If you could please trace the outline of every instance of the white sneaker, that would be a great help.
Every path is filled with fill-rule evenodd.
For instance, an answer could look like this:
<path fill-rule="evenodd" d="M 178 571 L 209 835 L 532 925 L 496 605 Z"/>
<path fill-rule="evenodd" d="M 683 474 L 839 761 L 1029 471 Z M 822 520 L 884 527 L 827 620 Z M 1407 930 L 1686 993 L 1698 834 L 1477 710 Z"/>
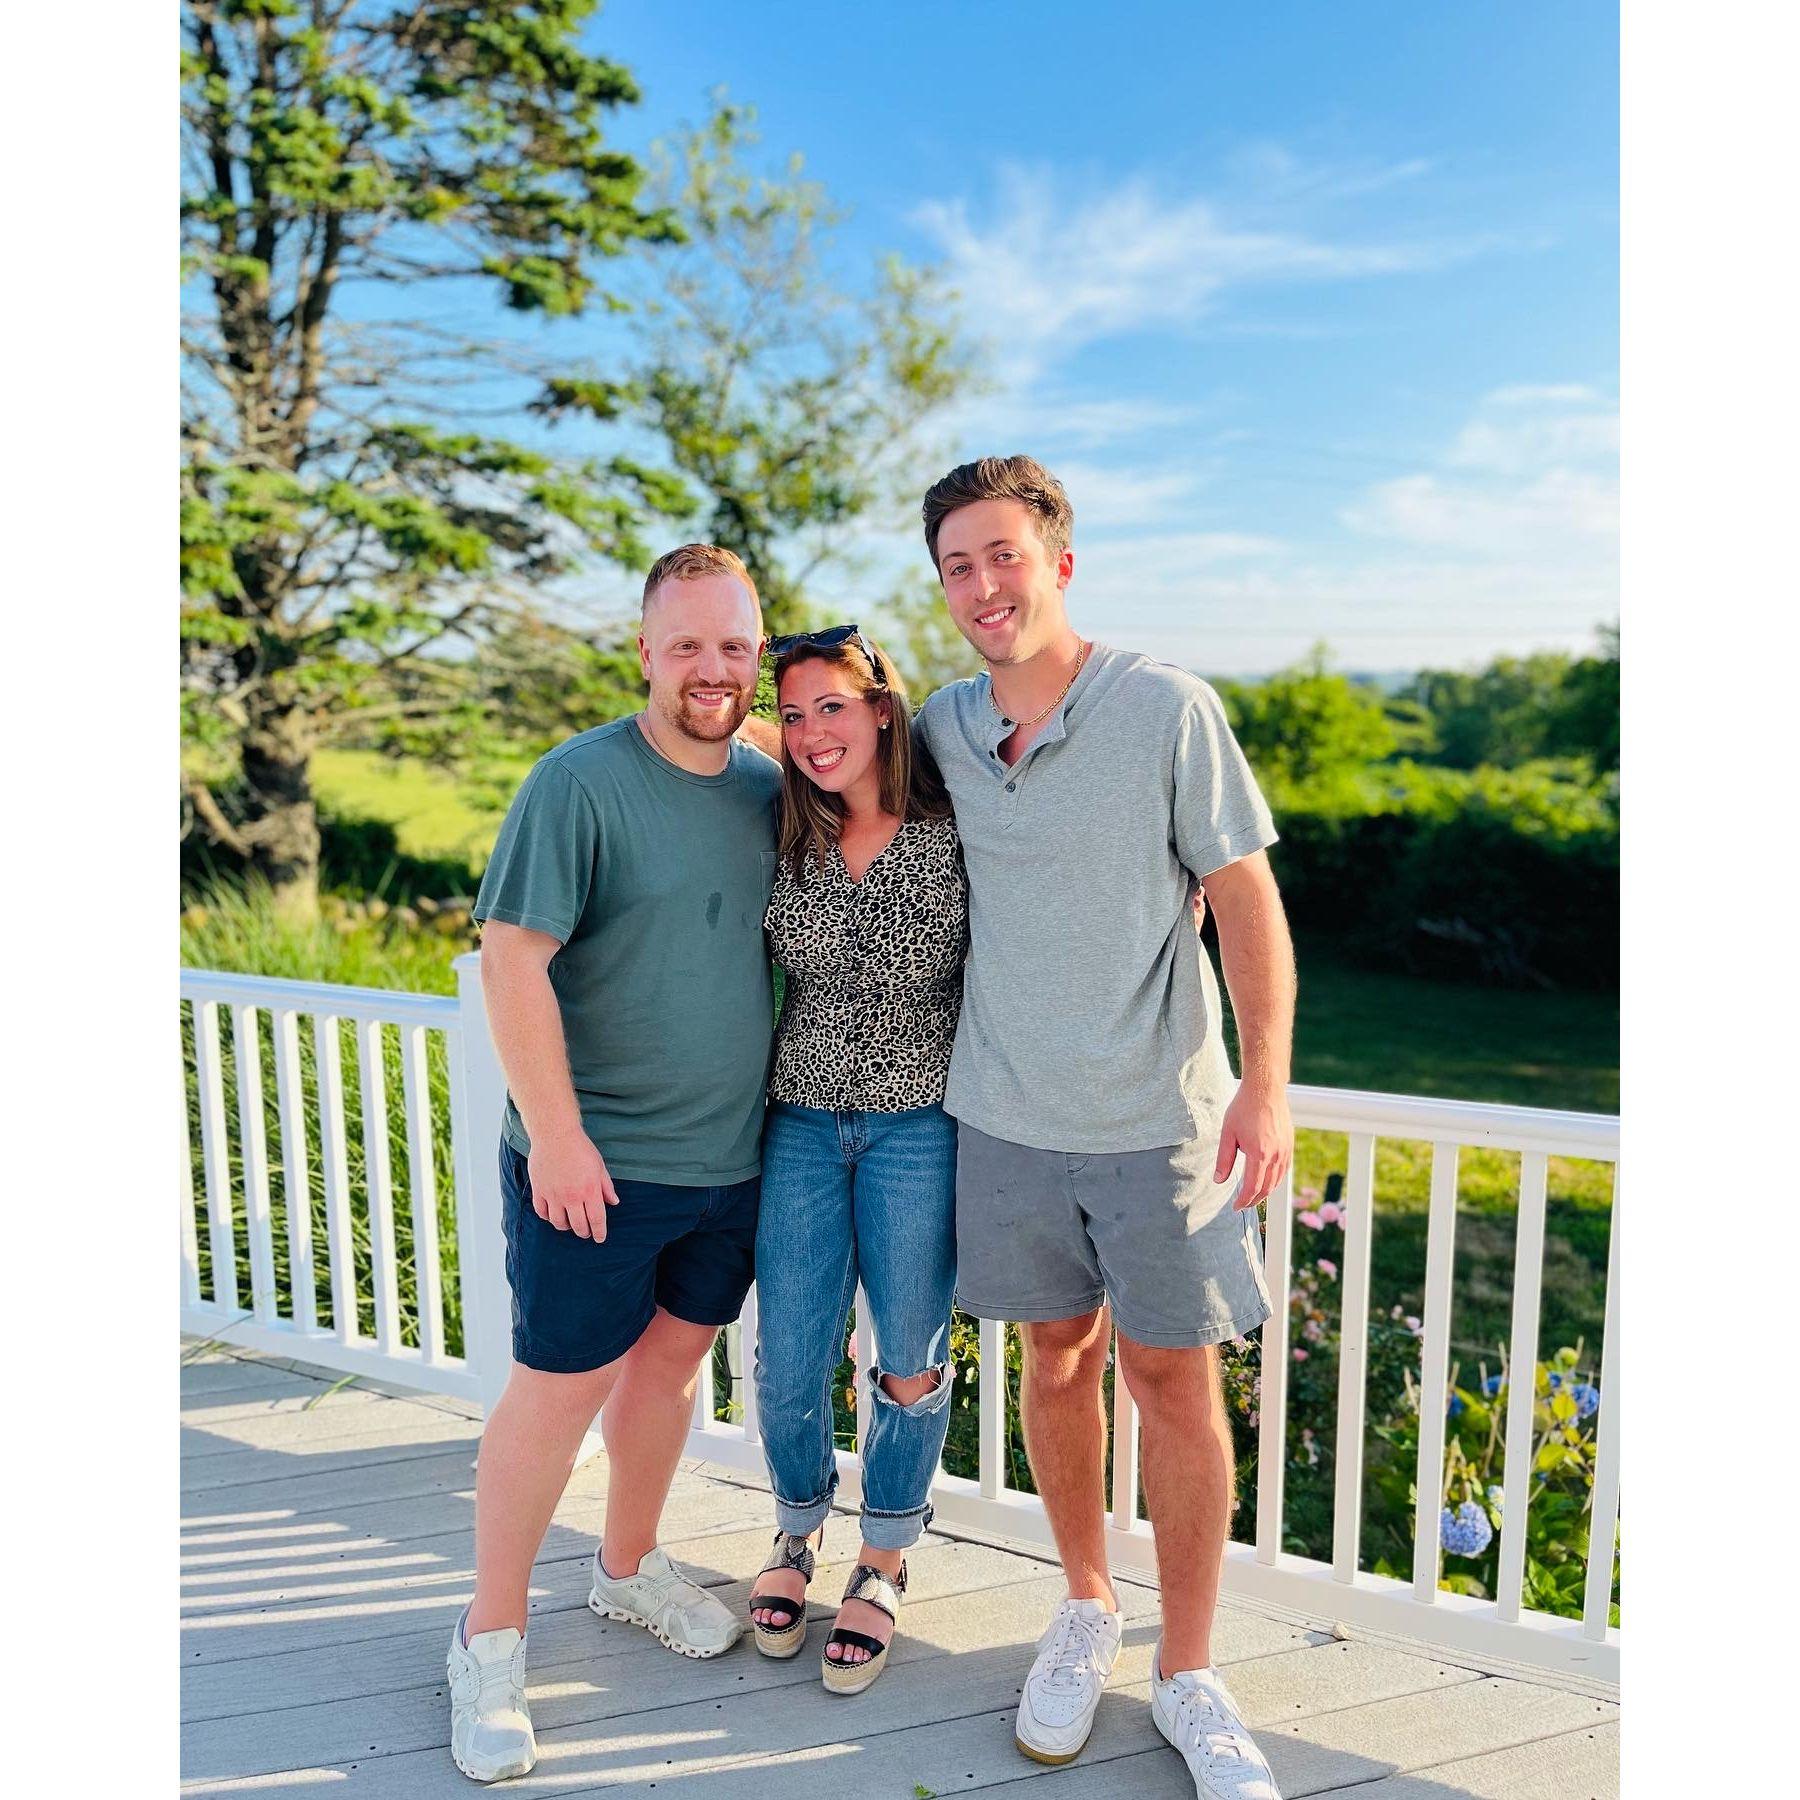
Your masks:
<path fill-rule="evenodd" d="M 1151 1685 L 1153 1719 L 1164 1738 L 1183 1755 L 1201 1800 L 1281 1800 L 1272 1772 L 1215 1668 L 1161 1675 L 1160 1644 Z"/>
<path fill-rule="evenodd" d="M 616 1580 L 607 1574 L 597 1549 L 593 1562 L 593 1583 L 587 1605 L 599 1616 L 643 1625 L 663 1644 L 683 1655 L 699 1659 L 715 1657 L 731 1647 L 743 1635 L 744 1623 L 720 1600 L 700 1586 L 658 1546 L 643 1557 L 636 1575 Z"/>
<path fill-rule="evenodd" d="M 1015 1730 L 1016 1745 L 1029 1759 L 1058 1766 L 1073 1761 L 1088 1739 L 1105 1682 L 1118 1656 L 1122 1635 L 1122 1616 L 1093 1599 L 1068 1599 L 1060 1603 L 1049 1627 L 1038 1641 L 1038 1653 L 1023 1688 Z"/>
<path fill-rule="evenodd" d="M 537 1758 L 534 1732 L 525 1695 L 525 1637 L 512 1627 L 476 1634 L 463 1644 L 463 1617 L 455 1625 L 447 1660 L 447 1675 L 452 1701 L 452 1757 L 460 1770 L 475 1781 L 492 1782 L 528 1772 Z"/>

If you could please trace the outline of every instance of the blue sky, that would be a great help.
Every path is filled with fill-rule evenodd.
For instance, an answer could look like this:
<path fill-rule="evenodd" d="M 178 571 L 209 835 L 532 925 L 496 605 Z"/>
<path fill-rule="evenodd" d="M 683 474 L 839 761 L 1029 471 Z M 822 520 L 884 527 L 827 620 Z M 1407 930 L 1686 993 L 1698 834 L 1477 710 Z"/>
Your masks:
<path fill-rule="evenodd" d="M 715 85 L 755 107 L 768 153 L 795 151 L 851 215 L 845 246 L 865 256 L 889 248 L 945 267 L 997 381 L 936 431 L 943 464 L 986 451 L 1032 450 L 1064 478 L 1077 512 L 1077 570 L 1070 610 L 1081 629 L 1213 673 L 1263 671 L 1295 659 L 1322 637 L 1352 670 L 1466 664 L 1537 647 L 1585 648 L 1617 610 L 1617 29 L 1614 9 L 1582 0 L 1511 0 L 1503 8 L 1340 0 L 1328 5 L 1092 4 L 731 4 L 612 0 L 588 33 L 591 46 L 628 64 L 645 91 L 615 135 L 634 149 L 681 120 L 698 121 Z M 925 566 L 911 522 L 899 520 L 836 599 L 848 608 L 889 570 Z"/>

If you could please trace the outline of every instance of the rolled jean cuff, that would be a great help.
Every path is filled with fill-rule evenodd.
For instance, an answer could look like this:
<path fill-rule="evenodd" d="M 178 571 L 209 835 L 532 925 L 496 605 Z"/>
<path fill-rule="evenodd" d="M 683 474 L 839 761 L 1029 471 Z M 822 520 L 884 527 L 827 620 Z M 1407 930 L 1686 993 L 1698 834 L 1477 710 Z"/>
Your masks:
<path fill-rule="evenodd" d="M 917 1509 L 902 1513 L 872 1511 L 865 1506 L 861 1513 L 861 1529 L 863 1541 L 871 1548 L 882 1550 L 905 1550 L 915 1544 L 934 1516 L 934 1509 L 928 1504 Z"/>
<path fill-rule="evenodd" d="M 835 1485 L 835 1479 L 831 1490 L 813 1500 L 801 1503 L 791 1503 L 776 1495 L 776 1507 L 778 1524 L 782 1530 L 796 1537 L 804 1537 L 817 1530 L 830 1513 Z"/>

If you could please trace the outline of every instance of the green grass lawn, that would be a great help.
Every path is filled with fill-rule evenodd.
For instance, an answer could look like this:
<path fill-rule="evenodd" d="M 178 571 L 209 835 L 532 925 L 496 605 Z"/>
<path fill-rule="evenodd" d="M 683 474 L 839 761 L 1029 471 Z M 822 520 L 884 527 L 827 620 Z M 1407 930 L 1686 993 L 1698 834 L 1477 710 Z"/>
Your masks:
<path fill-rule="evenodd" d="M 1609 1113 L 1619 1108 L 1618 1001 L 1614 993 L 1520 991 L 1436 981 L 1354 967 L 1338 959 L 1329 945 L 1302 943 L 1297 950 L 1300 979 L 1294 1075 L 1298 1082 L 1319 1085 Z"/>
<path fill-rule="evenodd" d="M 395 827 L 399 851 L 410 857 L 462 859 L 479 869 L 488 856 L 502 820 L 509 776 L 514 785 L 530 770 L 530 759 L 521 757 L 515 770 L 498 768 L 492 795 L 498 806 L 483 804 L 488 795 L 472 790 L 466 782 L 420 761 L 389 758 L 365 751 L 325 750 L 314 756 L 314 787 L 321 806 L 336 814 L 384 820 Z"/>

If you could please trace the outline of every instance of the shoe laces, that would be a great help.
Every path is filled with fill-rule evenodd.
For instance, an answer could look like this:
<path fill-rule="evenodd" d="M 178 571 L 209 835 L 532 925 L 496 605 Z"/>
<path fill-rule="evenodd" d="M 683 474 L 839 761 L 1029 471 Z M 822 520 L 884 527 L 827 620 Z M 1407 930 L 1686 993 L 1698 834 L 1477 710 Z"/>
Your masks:
<path fill-rule="evenodd" d="M 1209 1758 L 1230 1757 L 1255 1768 L 1259 1759 L 1248 1754 L 1243 1727 L 1209 1687 L 1200 1683 L 1190 1685 L 1183 1683 L 1178 1687 L 1177 1718 L 1185 1736 L 1190 1737 Z"/>
<path fill-rule="evenodd" d="M 1045 1687 L 1052 1692 L 1071 1693 L 1080 1691 L 1091 1669 L 1097 1666 L 1101 1635 L 1101 1622 L 1071 1608 L 1061 1613 L 1047 1648 L 1048 1662 L 1043 1679 Z"/>

